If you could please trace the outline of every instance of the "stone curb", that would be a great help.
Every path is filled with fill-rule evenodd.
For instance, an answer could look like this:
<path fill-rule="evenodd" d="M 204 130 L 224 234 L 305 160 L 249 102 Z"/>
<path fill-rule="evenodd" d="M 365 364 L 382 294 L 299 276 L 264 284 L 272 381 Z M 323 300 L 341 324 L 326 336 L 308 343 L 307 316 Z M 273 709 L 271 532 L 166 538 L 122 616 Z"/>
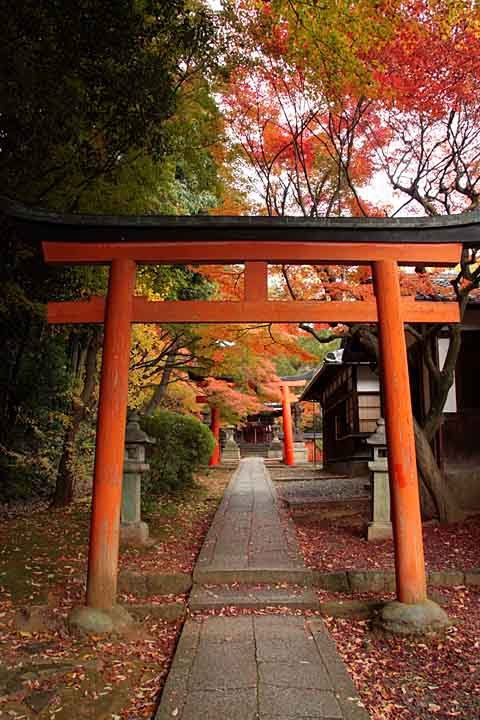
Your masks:
<path fill-rule="evenodd" d="M 196 570 L 194 577 L 196 584 L 225 584 L 237 582 L 250 583 L 265 583 L 288 582 L 329 591 L 347 593 L 395 591 L 395 575 L 394 571 L 366 570 L 351 570 L 327 572 L 305 569 L 301 570 L 277 568 L 254 568 L 242 570 Z M 142 573 L 123 569 L 119 575 L 119 591 L 133 594 L 139 597 L 148 597 L 152 595 L 174 595 L 188 593 L 192 587 L 192 575 L 185 573 Z M 480 567 L 468 571 L 454 570 L 430 571 L 427 576 L 429 587 L 450 587 L 458 585 L 480 585 Z"/>
<path fill-rule="evenodd" d="M 139 620 L 144 620 L 148 617 L 163 620 L 169 622 L 173 622 L 184 619 L 188 608 L 184 602 L 172 602 L 170 603 L 154 604 L 150 603 L 140 604 L 129 604 L 125 606 L 132 616 Z"/>
<path fill-rule="evenodd" d="M 368 592 L 395 592 L 395 573 L 391 571 L 353 571 L 349 570 L 324 573 L 320 571 L 312 570 L 312 585 L 317 588 L 333 592 L 351 593 Z M 480 585 L 480 568 L 467 571 L 455 570 L 430 571 L 427 575 L 427 582 L 430 587 L 451 587 L 459 585 Z"/>
<path fill-rule="evenodd" d="M 322 621 L 314 620 L 308 621 L 308 626 L 320 653 L 335 690 L 335 694 L 342 711 L 343 720 L 368 720 L 369 715 L 359 699 L 358 692 L 337 651 L 334 641 L 327 632 L 325 627 Z"/>
<path fill-rule="evenodd" d="M 192 575 L 185 573 L 144 573 L 128 570 L 122 570 L 119 574 L 118 582 L 119 592 L 130 593 L 140 597 L 148 597 L 154 595 L 176 595 L 189 592 L 192 586 Z"/>
<path fill-rule="evenodd" d="M 200 641 L 200 636 L 202 625 L 198 623 L 187 621 L 182 630 L 173 661 L 162 692 L 160 704 L 155 715 L 155 720 L 170 720 L 178 715 L 181 717 L 188 693 L 188 686 L 190 674 Z"/>
<path fill-rule="evenodd" d="M 376 616 L 385 604 L 385 601 L 373 600 L 343 600 L 341 601 L 332 601 L 320 602 L 319 609 L 322 616 L 358 620 L 367 620 Z"/>

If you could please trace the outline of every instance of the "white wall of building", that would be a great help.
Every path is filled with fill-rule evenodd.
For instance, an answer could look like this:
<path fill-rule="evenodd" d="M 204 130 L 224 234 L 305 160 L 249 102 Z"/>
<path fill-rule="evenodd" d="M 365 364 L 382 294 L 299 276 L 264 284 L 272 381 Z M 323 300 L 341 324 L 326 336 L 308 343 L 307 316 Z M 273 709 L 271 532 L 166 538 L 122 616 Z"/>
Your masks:
<path fill-rule="evenodd" d="M 446 402 L 444 408 L 444 413 L 453 413 L 457 412 L 456 394 L 455 379 L 449 391 Z M 450 342 L 448 338 L 438 338 L 438 350 L 439 364 L 441 370 L 442 368 L 448 351 L 449 343 Z"/>
<path fill-rule="evenodd" d="M 357 392 L 380 392 L 379 385 L 379 379 L 369 366 L 363 365 L 359 365 L 357 368 Z"/>

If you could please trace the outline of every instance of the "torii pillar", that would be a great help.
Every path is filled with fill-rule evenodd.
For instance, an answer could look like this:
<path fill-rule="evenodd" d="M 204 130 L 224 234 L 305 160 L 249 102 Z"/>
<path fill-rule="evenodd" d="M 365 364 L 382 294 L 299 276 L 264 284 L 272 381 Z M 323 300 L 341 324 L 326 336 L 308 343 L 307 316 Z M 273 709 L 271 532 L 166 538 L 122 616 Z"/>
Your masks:
<path fill-rule="evenodd" d="M 289 386 L 285 383 L 281 383 L 282 410 L 283 426 L 284 461 L 285 464 L 292 467 L 295 463 L 292 424 L 291 407 L 289 393 Z"/>
<path fill-rule="evenodd" d="M 391 489 L 398 600 L 410 604 L 423 603 L 426 599 L 426 582 L 419 494 L 410 388 L 404 327 L 401 309 L 400 291 L 397 262 L 392 261 L 381 261 L 373 264 L 373 277 L 378 311 L 381 370 Z"/>
<path fill-rule="evenodd" d="M 128 374 L 130 351 L 133 298 L 135 286 L 136 263 L 130 259 L 113 259 L 111 264 L 107 297 L 105 307 L 105 324 L 97 428 L 88 567 L 87 596 L 87 606 L 99 609 L 110 609 L 116 604 L 119 536 L 126 420 L 128 397 Z"/>
<path fill-rule="evenodd" d="M 217 466 L 220 462 L 220 409 L 215 406 L 211 406 L 211 422 L 210 427 L 211 431 L 214 436 L 215 440 L 215 446 L 211 457 L 209 462 L 209 466 Z"/>
<path fill-rule="evenodd" d="M 408 366 L 397 261 L 382 260 L 372 263 L 374 287 L 378 312 L 381 373 L 387 440 L 395 561 L 397 601 L 385 605 L 381 612 L 380 621 L 385 628 L 397 632 L 423 632 L 427 627 L 434 630 L 445 627 L 448 623 L 447 614 L 435 603 L 428 600 L 424 556 L 419 491 Z"/>

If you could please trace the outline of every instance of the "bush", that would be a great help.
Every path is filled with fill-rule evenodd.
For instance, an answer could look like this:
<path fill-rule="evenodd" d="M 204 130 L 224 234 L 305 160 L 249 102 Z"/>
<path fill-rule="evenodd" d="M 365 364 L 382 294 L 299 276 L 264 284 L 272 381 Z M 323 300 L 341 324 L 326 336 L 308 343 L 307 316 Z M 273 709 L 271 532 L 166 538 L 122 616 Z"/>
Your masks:
<path fill-rule="evenodd" d="M 207 464 L 215 446 L 215 440 L 209 428 L 194 417 L 182 415 L 168 411 L 160 410 L 152 415 L 141 419 L 141 428 L 156 440 L 156 445 L 150 446 L 149 456 L 150 470 L 149 476 L 144 484 L 145 490 L 151 494 L 159 494 L 165 492 L 178 491 L 192 484 L 195 473 L 201 465 Z"/>

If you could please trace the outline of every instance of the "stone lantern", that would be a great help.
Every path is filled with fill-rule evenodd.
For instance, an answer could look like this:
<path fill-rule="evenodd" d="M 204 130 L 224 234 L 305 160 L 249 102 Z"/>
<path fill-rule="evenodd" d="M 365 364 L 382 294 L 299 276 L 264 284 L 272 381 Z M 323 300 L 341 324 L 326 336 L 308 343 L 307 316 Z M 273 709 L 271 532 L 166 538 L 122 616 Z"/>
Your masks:
<path fill-rule="evenodd" d="M 279 437 L 280 428 L 279 425 L 275 423 L 272 427 L 272 439 L 268 448 L 267 454 L 268 458 L 278 459 L 281 460 L 283 456 L 283 444 Z"/>
<path fill-rule="evenodd" d="M 141 520 L 141 478 L 150 468 L 149 464 L 145 462 L 146 452 L 146 445 L 156 443 L 140 427 L 138 414 L 134 412 L 129 414 L 126 427 L 125 446 L 125 456 L 123 474 L 120 535 L 121 542 L 132 544 L 144 544 L 148 542 L 149 530 L 148 525 Z"/>
<path fill-rule="evenodd" d="M 385 421 L 380 417 L 377 421 L 377 429 L 366 441 L 373 449 L 373 460 L 369 461 L 368 466 L 372 474 L 372 518 L 367 530 L 367 540 L 376 541 L 392 538 L 392 531 L 388 466 L 387 445 L 385 430 Z"/>
<path fill-rule="evenodd" d="M 221 457 L 222 462 L 238 462 L 240 459 L 240 451 L 239 447 L 234 438 L 235 427 L 230 426 L 225 428 L 225 432 L 226 438 Z"/>

